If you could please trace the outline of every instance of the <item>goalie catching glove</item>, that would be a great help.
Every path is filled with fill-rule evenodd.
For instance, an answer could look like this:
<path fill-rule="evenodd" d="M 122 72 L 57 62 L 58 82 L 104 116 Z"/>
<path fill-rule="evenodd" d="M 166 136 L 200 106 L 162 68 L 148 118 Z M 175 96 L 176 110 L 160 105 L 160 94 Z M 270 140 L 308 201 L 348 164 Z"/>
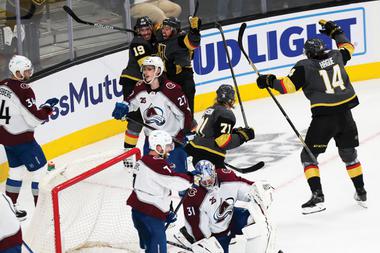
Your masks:
<path fill-rule="evenodd" d="M 205 238 L 196 242 L 191 245 L 191 248 L 194 253 L 223 253 L 224 251 L 222 247 L 215 237 L 213 236 L 209 238 Z"/>

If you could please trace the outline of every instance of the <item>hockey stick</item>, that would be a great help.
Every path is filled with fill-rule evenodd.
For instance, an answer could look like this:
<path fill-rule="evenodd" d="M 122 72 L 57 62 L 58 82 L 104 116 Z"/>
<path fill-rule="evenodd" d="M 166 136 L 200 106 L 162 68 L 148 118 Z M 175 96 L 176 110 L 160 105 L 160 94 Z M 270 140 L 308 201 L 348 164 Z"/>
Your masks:
<path fill-rule="evenodd" d="M 189 251 L 192 252 L 192 249 L 181 244 L 170 241 L 167 241 L 167 245 L 168 244 L 175 246 L 179 248 L 181 248 Z"/>
<path fill-rule="evenodd" d="M 95 23 L 87 21 L 81 19 L 75 14 L 71 8 L 65 5 L 64 4 L 63 8 L 66 13 L 72 17 L 75 21 L 79 23 L 88 25 L 93 26 L 97 28 L 101 28 L 111 30 L 116 30 L 126 32 L 130 32 L 136 34 L 136 33 L 134 30 L 118 27 L 110 25 L 106 25 L 98 23 Z"/>
<path fill-rule="evenodd" d="M 197 0 L 195 6 L 194 11 L 192 17 L 196 16 L 199 6 L 199 1 Z"/>
<path fill-rule="evenodd" d="M 273 94 L 269 87 L 266 87 L 266 89 L 286 119 L 298 138 L 302 145 L 305 149 L 308 154 L 315 164 L 318 165 L 318 162 L 316 158 L 311 151 L 300 134 L 281 105 Z M 242 39 L 245 30 L 248 24 L 244 23 L 240 26 L 238 37 L 238 42 L 240 49 L 249 63 L 249 64 L 255 71 L 259 76 L 261 75 L 259 71 L 248 55 L 244 49 Z"/>
<path fill-rule="evenodd" d="M 33 253 L 32 249 L 26 244 L 24 240 L 22 240 L 22 243 L 24 246 L 29 252 L 29 253 Z"/>
<path fill-rule="evenodd" d="M 248 125 L 245 113 L 240 95 L 239 89 L 237 83 L 234 72 L 231 62 L 230 54 L 229 53 L 226 42 L 223 29 L 221 25 L 217 22 L 215 22 L 215 26 L 219 31 L 222 37 L 223 43 L 227 58 L 229 67 L 231 72 L 231 76 L 233 80 L 237 95 L 241 111 L 242 114 L 245 127 L 248 127 Z"/>
<path fill-rule="evenodd" d="M 262 161 L 258 163 L 246 168 L 237 168 L 225 162 L 224 163 L 226 166 L 231 168 L 232 169 L 244 174 L 247 173 L 255 171 L 260 169 L 266 164 Z M 126 116 L 124 120 L 126 120 L 131 121 L 135 123 L 143 126 L 151 130 L 156 130 L 156 129 L 149 125 L 143 122 L 140 122 L 131 118 L 127 116 Z M 185 146 L 185 144 L 181 141 L 174 137 L 172 137 L 174 142 L 182 146 Z"/>

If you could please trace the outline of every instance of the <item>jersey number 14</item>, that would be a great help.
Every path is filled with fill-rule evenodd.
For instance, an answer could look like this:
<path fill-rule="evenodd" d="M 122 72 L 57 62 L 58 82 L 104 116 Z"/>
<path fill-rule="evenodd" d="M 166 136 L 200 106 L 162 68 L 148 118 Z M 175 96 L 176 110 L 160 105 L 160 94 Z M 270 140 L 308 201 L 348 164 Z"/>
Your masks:
<path fill-rule="evenodd" d="M 5 107 L 5 100 L 1 100 L 0 109 L 0 120 L 5 120 L 5 124 L 9 124 L 10 119 L 11 117 L 9 111 L 9 107 Z"/>
<path fill-rule="evenodd" d="M 334 90 L 335 88 L 340 87 L 342 91 L 343 90 L 346 89 L 344 85 L 344 83 L 341 72 L 340 66 L 337 64 L 335 65 L 334 65 L 332 70 L 333 70 L 332 80 L 330 81 L 328 74 L 326 70 L 320 70 L 319 73 L 321 76 L 324 82 L 325 88 L 326 86 L 326 90 L 325 92 L 329 94 L 333 94 L 335 93 Z"/>

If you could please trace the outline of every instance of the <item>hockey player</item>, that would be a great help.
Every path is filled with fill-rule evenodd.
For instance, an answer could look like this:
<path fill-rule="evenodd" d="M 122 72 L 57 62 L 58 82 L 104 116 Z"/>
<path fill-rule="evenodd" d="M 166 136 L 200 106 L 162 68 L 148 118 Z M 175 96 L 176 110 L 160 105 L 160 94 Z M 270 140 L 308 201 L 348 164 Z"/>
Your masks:
<path fill-rule="evenodd" d="M 141 66 L 146 57 L 150 56 L 155 53 L 155 37 L 153 33 L 153 24 L 149 17 L 146 16 L 137 18 L 136 23 L 134 28 L 137 34 L 131 42 L 129 49 L 129 59 L 127 67 L 122 72 L 119 83 L 123 88 L 123 97 L 125 101 L 134 89 L 136 83 L 142 79 L 141 70 Z M 125 132 L 124 147 L 127 151 L 128 150 L 136 146 L 139 135 L 143 127 L 132 121 L 129 121 Z M 136 110 L 128 115 L 131 119 L 142 122 L 140 111 Z M 125 167 L 132 168 L 134 163 L 134 157 L 129 157 L 124 162 Z"/>
<path fill-rule="evenodd" d="M 186 98 L 181 89 L 178 85 L 162 77 L 164 66 L 160 57 L 156 56 L 146 57 L 142 65 L 143 80 L 137 84 L 129 97 L 122 103 L 117 103 L 112 115 L 116 119 L 122 119 L 131 112 L 140 109 L 141 115 L 145 123 L 156 129 L 161 129 L 166 131 L 172 136 L 180 140 L 184 140 L 184 129 L 190 129 L 192 124 L 191 113 Z M 175 149 L 168 158 L 169 162 L 175 165 L 175 172 L 187 172 L 186 159 L 187 155 L 182 146 L 176 145 Z M 146 137 L 144 149 L 145 154 L 149 151 L 147 139 Z M 150 129 L 145 129 L 145 135 L 149 136 Z"/>
<path fill-rule="evenodd" d="M 26 219 L 27 213 L 23 210 L 19 210 L 16 204 L 22 183 L 22 176 L 25 169 L 32 173 L 32 180 L 31 187 L 34 198 L 34 203 L 37 204 L 38 194 L 38 185 L 43 172 L 42 168 L 46 165 L 46 158 L 40 146 L 36 141 L 34 137 L 34 129 L 47 119 L 53 111 L 53 107 L 60 101 L 56 98 L 49 99 L 37 109 L 34 92 L 26 82 L 33 74 L 33 67 L 31 62 L 27 57 L 16 55 L 9 61 L 9 69 L 12 74 L 11 79 L 6 79 L 0 82 L 0 144 L 4 145 L 5 150 L 9 165 L 9 175 L 6 182 L 6 193 L 15 205 L 16 215 L 20 220 Z"/>
<path fill-rule="evenodd" d="M 0 223 L 0 252 L 5 253 L 21 253 L 22 237 L 22 233 L 20 223 L 15 214 L 15 211 L 11 199 L 1 192 L 0 199 L 0 218 L 1 216 Z"/>
<path fill-rule="evenodd" d="M 181 228 L 179 233 L 174 237 L 186 246 L 191 243 L 192 252 L 229 252 L 229 246 L 231 239 L 238 235 L 244 235 L 247 240 L 246 248 L 245 252 L 251 252 L 260 253 L 279 252 L 275 249 L 274 240 L 274 231 L 271 226 L 268 214 L 268 209 L 272 201 L 272 195 L 273 189 L 270 184 L 258 182 L 253 182 L 237 176 L 234 172 L 225 168 L 217 169 L 210 161 L 202 160 L 196 164 L 195 169 L 200 175 L 199 187 L 190 189 L 183 202 L 183 210 L 185 218 L 185 228 Z M 235 206 L 236 201 L 242 201 L 247 203 L 247 208 L 239 208 Z"/>
<path fill-rule="evenodd" d="M 215 104 L 204 112 L 201 123 L 198 126 L 196 133 L 195 138 L 186 145 L 185 149 L 188 155 L 192 156 L 194 166 L 199 160 L 207 159 L 211 161 L 216 167 L 221 168 L 225 167 L 224 163 L 226 151 L 237 147 L 250 140 L 254 139 L 255 136 L 253 128 L 234 128 L 236 121 L 235 115 L 232 110 L 235 102 L 235 92 L 232 86 L 227 84 L 223 84 L 216 90 L 216 99 Z"/>
<path fill-rule="evenodd" d="M 134 190 L 127 200 L 127 204 L 132 207 L 132 217 L 135 228 L 137 229 L 140 241 L 140 248 L 144 249 L 148 253 L 155 253 L 159 252 L 166 253 L 167 249 L 166 246 L 165 221 L 169 223 L 175 221 L 175 213 L 169 212 L 171 201 L 171 190 L 178 191 L 187 190 L 193 181 L 193 176 L 175 172 L 170 168 L 170 164 L 164 160 L 174 148 L 174 144 L 171 137 L 167 132 L 160 130 L 153 130 L 149 136 L 149 147 L 150 151 L 139 160 L 134 168 L 134 179 L 133 186 Z"/>
<path fill-rule="evenodd" d="M 174 17 L 170 17 L 162 21 L 162 28 L 156 32 L 157 40 L 158 55 L 165 61 L 165 68 L 168 79 L 174 81 L 182 87 L 188 101 L 190 109 L 193 116 L 194 110 L 195 82 L 193 76 L 193 71 L 191 62 L 193 57 L 193 52 L 200 44 L 201 37 L 199 32 L 201 21 L 199 17 L 189 17 L 190 31 L 187 33 L 181 30 L 180 20 Z M 196 124 L 194 120 L 194 128 Z"/>
<path fill-rule="evenodd" d="M 365 205 L 367 195 L 364 186 L 362 168 L 357 156 L 356 148 L 359 144 L 357 127 L 350 110 L 360 104 L 344 67 L 354 51 L 354 47 L 346 37 L 342 29 L 335 22 L 320 20 L 323 29 L 319 31 L 335 40 L 339 50 L 327 50 L 323 41 L 319 39 L 310 39 L 305 42 L 304 49 L 307 58 L 296 63 L 288 76 L 279 81 L 273 74 L 258 76 L 257 83 L 260 88 L 270 87 L 283 94 L 294 92 L 302 88 L 305 95 L 311 102 L 312 120 L 308 129 L 305 141 L 315 157 L 322 153 L 324 153 L 331 138 L 334 138 L 339 154 L 356 189 L 354 197 L 360 205 Z M 321 185 L 318 165 L 307 153 L 304 148 L 301 153 L 301 160 L 306 178 L 312 193 L 311 199 L 302 205 L 304 215 L 325 210 L 324 204 L 324 196 Z"/>

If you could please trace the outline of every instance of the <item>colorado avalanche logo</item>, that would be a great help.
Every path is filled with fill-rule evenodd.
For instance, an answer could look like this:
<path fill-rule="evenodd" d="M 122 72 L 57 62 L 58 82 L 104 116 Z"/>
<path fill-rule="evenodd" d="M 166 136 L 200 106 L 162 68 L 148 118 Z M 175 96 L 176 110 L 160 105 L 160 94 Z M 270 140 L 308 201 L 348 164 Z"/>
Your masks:
<path fill-rule="evenodd" d="M 234 200 L 233 198 L 228 198 L 224 201 L 223 201 L 215 212 L 213 216 L 216 223 L 222 222 L 229 216 L 233 214 Z"/>
<path fill-rule="evenodd" d="M 155 123 L 157 126 L 161 126 L 165 124 L 166 121 L 163 115 L 163 111 L 161 108 L 153 106 L 151 104 L 148 109 L 147 108 L 144 112 L 144 118 L 146 119 L 146 123 L 149 124 Z"/>

